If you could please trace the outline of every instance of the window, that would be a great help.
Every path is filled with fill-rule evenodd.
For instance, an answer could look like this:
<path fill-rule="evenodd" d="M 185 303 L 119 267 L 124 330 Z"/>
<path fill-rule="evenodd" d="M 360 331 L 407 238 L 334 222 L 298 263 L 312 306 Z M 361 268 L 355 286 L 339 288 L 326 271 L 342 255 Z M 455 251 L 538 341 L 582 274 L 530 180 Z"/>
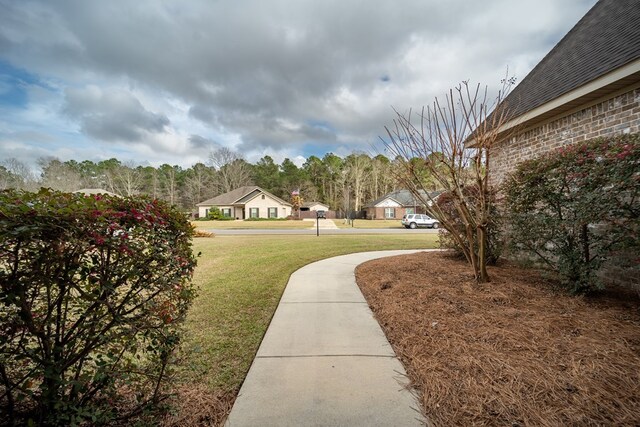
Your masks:
<path fill-rule="evenodd" d="M 250 208 L 250 218 L 258 218 L 259 216 L 259 208 L 255 207 L 257 208 Z"/>
<path fill-rule="evenodd" d="M 277 207 L 269 207 L 268 210 L 268 218 L 277 218 Z"/>
<path fill-rule="evenodd" d="M 262 200 L 265 200 L 265 196 L 264 193 L 261 197 Z"/>
<path fill-rule="evenodd" d="M 406 208 L 406 214 L 413 214 L 415 213 L 414 208 Z"/>
<path fill-rule="evenodd" d="M 385 208 L 384 215 L 385 215 L 385 219 L 391 219 L 395 218 L 395 208 Z"/>
<path fill-rule="evenodd" d="M 222 208 L 221 210 L 222 216 L 227 217 L 231 217 L 231 208 Z"/>

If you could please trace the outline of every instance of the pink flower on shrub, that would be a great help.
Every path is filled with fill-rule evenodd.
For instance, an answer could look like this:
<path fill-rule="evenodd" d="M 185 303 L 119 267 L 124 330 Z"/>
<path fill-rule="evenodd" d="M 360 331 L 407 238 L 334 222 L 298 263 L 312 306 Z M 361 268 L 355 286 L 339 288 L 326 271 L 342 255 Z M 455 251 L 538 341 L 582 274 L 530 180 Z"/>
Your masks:
<path fill-rule="evenodd" d="M 102 235 L 96 232 L 90 232 L 89 235 L 93 240 L 95 244 L 95 245 L 100 246 L 105 244 L 106 242 L 105 236 Z"/>

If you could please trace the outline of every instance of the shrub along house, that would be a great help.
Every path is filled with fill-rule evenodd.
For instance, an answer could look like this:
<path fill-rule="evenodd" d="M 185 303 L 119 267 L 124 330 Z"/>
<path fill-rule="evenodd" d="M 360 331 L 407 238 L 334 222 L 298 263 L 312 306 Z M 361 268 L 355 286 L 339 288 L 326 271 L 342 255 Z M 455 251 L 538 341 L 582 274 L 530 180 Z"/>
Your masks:
<path fill-rule="evenodd" d="M 499 184 L 521 162 L 562 146 L 598 137 L 640 132 L 640 3 L 636 0 L 600 0 L 565 36 L 515 88 L 504 101 L 511 117 L 500 130 L 503 136 L 492 149 L 492 171 L 494 184 Z"/>
<path fill-rule="evenodd" d="M 637 0 L 600 0 L 537 65 L 508 96 L 504 102 L 511 119 L 502 126 L 496 144 L 491 148 L 492 160 L 492 184 L 501 185 L 518 164 L 564 146 L 601 137 L 610 137 L 622 134 L 638 134 L 640 129 L 640 4 Z M 607 265 L 604 274 L 608 280 L 636 286 L 640 277 L 637 271 L 631 272 L 615 265 Z"/>
<path fill-rule="evenodd" d="M 425 210 L 423 204 L 417 199 L 413 195 L 409 190 L 396 190 L 377 199 L 364 206 L 364 209 L 367 219 L 400 219 L 406 214 L 411 214 L 415 213 L 424 214 Z M 436 199 L 440 192 L 430 192 L 432 198 Z M 421 190 L 424 200 L 428 200 L 428 196 Z"/>
<path fill-rule="evenodd" d="M 210 210 L 214 208 L 218 208 L 223 216 L 239 219 L 258 218 L 285 218 L 291 215 L 292 205 L 289 203 L 266 191 L 257 186 L 244 186 L 223 194 L 197 204 L 199 217 L 202 218 L 207 217 Z"/>

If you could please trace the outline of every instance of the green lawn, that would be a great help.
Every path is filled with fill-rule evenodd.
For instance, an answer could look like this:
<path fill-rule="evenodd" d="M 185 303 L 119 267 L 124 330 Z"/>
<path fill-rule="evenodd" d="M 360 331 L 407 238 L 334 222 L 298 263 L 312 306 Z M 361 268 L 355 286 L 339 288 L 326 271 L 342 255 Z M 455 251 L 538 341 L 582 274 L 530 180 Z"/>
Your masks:
<path fill-rule="evenodd" d="M 192 224 L 199 229 L 307 229 L 311 228 L 312 224 L 306 221 L 296 220 L 268 221 L 254 221 L 232 220 L 230 221 L 192 221 Z"/>
<path fill-rule="evenodd" d="M 186 322 L 187 333 L 184 343 L 184 359 L 181 370 L 184 380 L 190 383 L 204 384 L 212 392 L 237 392 L 253 359 L 291 273 L 303 266 L 317 260 L 347 253 L 376 250 L 396 249 L 431 248 L 436 246 L 437 235 L 367 235 L 289 236 L 221 236 L 195 239 L 194 246 L 195 252 L 201 252 L 194 278 L 200 290 Z"/>
<path fill-rule="evenodd" d="M 386 220 L 377 220 L 357 219 L 353 222 L 353 228 L 365 229 L 372 228 L 370 229 L 391 228 L 404 228 L 401 224 L 400 219 Z M 337 219 L 333 220 L 339 228 L 351 228 L 352 226 L 349 224 L 345 224 L 345 219 Z"/>

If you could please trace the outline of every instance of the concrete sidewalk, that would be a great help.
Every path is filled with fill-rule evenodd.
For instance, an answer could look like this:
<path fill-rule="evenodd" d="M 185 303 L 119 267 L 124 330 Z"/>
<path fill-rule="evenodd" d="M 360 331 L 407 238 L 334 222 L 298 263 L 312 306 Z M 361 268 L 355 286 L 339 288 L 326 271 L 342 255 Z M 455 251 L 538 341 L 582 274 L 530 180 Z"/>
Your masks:
<path fill-rule="evenodd" d="M 230 427 L 257 426 L 415 426 L 424 425 L 416 399 L 405 387 L 407 381 L 404 369 L 375 319 L 355 282 L 354 270 L 357 265 L 372 259 L 416 252 L 409 251 L 384 251 L 353 254 L 326 259 L 303 267 L 292 275 L 228 419 L 226 425 Z"/>

